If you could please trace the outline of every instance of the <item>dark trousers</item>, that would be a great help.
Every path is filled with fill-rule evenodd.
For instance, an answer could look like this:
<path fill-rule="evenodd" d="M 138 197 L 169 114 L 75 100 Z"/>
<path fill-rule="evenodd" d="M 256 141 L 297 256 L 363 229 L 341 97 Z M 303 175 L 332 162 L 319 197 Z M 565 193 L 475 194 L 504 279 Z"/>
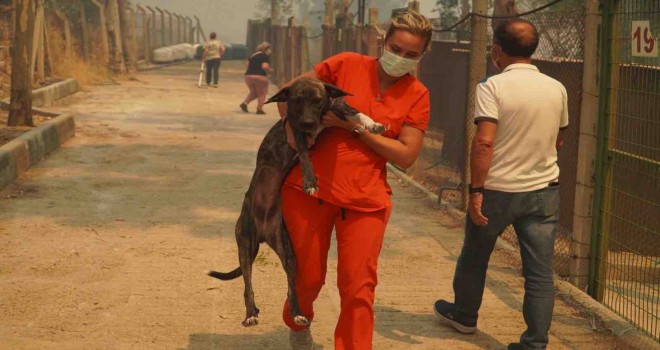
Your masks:
<path fill-rule="evenodd" d="M 467 216 L 464 244 L 457 263 L 453 286 L 455 294 L 456 313 L 467 320 L 476 321 L 482 300 L 488 263 L 497 238 L 507 226 L 513 225 L 519 241 L 522 260 L 525 292 L 523 304 L 523 316 L 528 328 L 519 339 L 525 349 L 546 349 L 554 304 L 554 292 L 552 263 L 554 252 L 555 233 L 558 219 L 559 199 L 559 186 L 554 186 L 531 192 L 513 193 L 485 190 L 482 211 L 489 220 L 488 224 L 482 227 L 476 226 Z"/>
<path fill-rule="evenodd" d="M 219 76 L 219 69 L 221 64 L 221 60 L 222 59 L 218 58 L 216 59 L 212 59 L 206 60 L 205 65 L 206 63 L 206 81 L 207 85 L 211 85 L 211 80 L 213 77 L 213 82 L 216 86 L 218 84 Z"/>

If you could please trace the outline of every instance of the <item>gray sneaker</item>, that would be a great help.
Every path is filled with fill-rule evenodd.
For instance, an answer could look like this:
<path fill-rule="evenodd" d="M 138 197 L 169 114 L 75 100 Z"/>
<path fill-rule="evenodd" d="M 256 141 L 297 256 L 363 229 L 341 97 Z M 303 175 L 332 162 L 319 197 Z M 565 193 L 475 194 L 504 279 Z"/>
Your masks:
<path fill-rule="evenodd" d="M 314 350 L 314 345 L 310 329 L 309 327 L 299 331 L 295 331 L 290 329 L 289 337 L 292 350 Z"/>

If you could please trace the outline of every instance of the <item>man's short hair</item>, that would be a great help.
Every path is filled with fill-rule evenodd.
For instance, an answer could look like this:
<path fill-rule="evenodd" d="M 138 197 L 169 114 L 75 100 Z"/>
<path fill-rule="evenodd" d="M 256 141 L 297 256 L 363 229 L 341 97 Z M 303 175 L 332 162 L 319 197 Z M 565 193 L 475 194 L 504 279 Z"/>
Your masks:
<path fill-rule="evenodd" d="M 213 33 L 210 33 L 210 39 L 215 39 L 217 38 L 217 34 L 215 32 L 211 32 Z"/>
<path fill-rule="evenodd" d="M 539 40 L 539 35 L 535 26 L 530 22 L 524 19 L 518 18 L 507 20 L 498 25 L 494 32 L 493 42 L 501 47 L 503 52 L 512 57 L 523 57 L 528 58 L 532 56 L 538 46 Z M 531 33 L 518 29 L 520 28 L 519 24 L 525 24 L 531 27 Z"/>

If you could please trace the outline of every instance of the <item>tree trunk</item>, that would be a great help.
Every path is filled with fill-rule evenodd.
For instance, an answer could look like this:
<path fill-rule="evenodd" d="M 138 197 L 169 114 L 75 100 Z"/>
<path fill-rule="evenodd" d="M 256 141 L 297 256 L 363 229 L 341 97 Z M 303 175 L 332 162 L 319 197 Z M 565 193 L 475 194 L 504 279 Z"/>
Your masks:
<path fill-rule="evenodd" d="M 137 70 L 136 55 L 133 45 L 132 34 L 135 30 L 135 23 L 133 17 L 127 12 L 133 10 L 128 6 L 126 4 L 126 0 L 117 0 L 119 20 L 121 29 L 120 32 L 122 39 L 122 47 L 127 68 L 130 72 L 134 72 Z"/>
<path fill-rule="evenodd" d="M 82 38 L 83 54 L 86 62 L 90 62 L 91 59 L 90 42 L 89 26 L 88 25 L 85 4 L 81 2 L 79 4 L 80 19 L 82 31 Z"/>
<path fill-rule="evenodd" d="M 106 8 L 108 21 L 107 25 L 110 38 L 112 43 L 111 47 L 112 67 L 121 74 L 126 73 L 126 67 L 123 52 L 123 44 L 121 28 L 121 24 L 117 0 L 108 0 L 108 4 Z"/>
<path fill-rule="evenodd" d="M 28 0 L 15 0 L 16 12 L 14 27 L 14 39 L 12 53 L 12 62 L 11 93 L 8 122 L 7 126 L 27 125 L 32 126 L 32 85 L 30 67 L 30 60 L 32 56 L 32 49 L 34 34 L 34 26 L 36 11 L 36 5 L 34 1 Z"/>
<path fill-rule="evenodd" d="M 36 8 L 34 23 L 32 30 L 32 53 L 30 63 L 30 81 L 33 82 L 33 78 L 37 62 L 38 56 L 40 52 L 40 45 L 43 38 L 43 30 L 44 14 L 43 1 L 37 0 L 35 4 Z M 38 76 L 39 79 L 43 79 L 44 77 Z"/>
<path fill-rule="evenodd" d="M 105 5 L 101 3 L 97 0 L 90 0 L 97 8 L 99 12 L 100 23 L 101 41 L 102 55 L 101 59 L 104 66 L 108 67 L 110 60 L 108 33 L 107 26 L 107 22 L 105 10 Z"/>
<path fill-rule="evenodd" d="M 517 14 L 518 12 L 515 5 L 515 0 L 495 0 L 494 5 L 494 16 L 512 16 Z M 505 21 L 505 19 L 493 19 L 491 23 L 493 33 L 499 24 Z"/>

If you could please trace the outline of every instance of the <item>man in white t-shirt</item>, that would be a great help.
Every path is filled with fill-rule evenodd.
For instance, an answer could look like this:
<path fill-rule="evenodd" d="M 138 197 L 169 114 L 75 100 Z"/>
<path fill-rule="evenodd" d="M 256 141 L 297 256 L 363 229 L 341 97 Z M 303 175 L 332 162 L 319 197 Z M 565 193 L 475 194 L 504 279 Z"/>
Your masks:
<path fill-rule="evenodd" d="M 478 311 L 481 305 L 489 259 L 498 237 L 508 225 L 513 225 L 519 239 L 525 280 L 525 293 L 522 312 L 528 329 L 521 335 L 519 342 L 509 344 L 508 350 L 529 349 L 546 349 L 554 304 L 554 292 L 552 262 L 559 205 L 559 169 L 557 163 L 557 151 L 562 145 L 562 130 L 568 126 L 567 92 L 561 83 L 541 73 L 531 62 L 531 57 L 538 45 L 538 33 L 531 23 L 522 19 L 512 19 L 502 23 L 495 29 L 491 57 L 502 73 L 484 80 L 477 86 L 474 122 L 478 125 L 470 157 L 471 177 L 468 217 L 466 221 L 465 240 L 457 265 L 453 283 L 455 303 L 439 300 L 434 305 L 436 315 L 462 333 L 474 333 L 477 329 Z"/>

